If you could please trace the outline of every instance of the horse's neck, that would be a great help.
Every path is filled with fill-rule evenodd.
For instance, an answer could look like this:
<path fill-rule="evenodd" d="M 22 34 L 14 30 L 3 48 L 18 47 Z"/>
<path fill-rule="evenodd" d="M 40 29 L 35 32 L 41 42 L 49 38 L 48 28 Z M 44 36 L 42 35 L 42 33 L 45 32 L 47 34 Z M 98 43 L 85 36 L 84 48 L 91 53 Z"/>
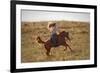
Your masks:
<path fill-rule="evenodd" d="M 66 37 L 61 34 L 58 35 L 59 38 L 63 38 L 64 39 Z"/>

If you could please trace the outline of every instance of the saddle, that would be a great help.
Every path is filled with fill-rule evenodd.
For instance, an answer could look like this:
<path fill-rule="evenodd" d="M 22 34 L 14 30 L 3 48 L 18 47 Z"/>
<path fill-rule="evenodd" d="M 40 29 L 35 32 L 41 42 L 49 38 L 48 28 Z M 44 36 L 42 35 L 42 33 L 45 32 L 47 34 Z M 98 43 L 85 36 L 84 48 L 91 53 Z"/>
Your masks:
<path fill-rule="evenodd" d="M 58 43 L 58 35 L 54 35 L 51 37 L 51 41 L 52 47 L 56 47 L 59 46 Z"/>

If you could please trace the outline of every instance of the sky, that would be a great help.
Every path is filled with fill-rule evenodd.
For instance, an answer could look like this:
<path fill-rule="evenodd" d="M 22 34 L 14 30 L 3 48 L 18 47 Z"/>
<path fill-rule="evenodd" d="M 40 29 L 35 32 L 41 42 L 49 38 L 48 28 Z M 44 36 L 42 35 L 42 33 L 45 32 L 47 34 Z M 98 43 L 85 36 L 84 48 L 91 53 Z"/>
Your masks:
<path fill-rule="evenodd" d="M 56 11 L 46 11 L 32 10 L 21 10 L 21 21 L 29 21 L 27 22 L 32 21 L 57 21 L 61 20 L 72 21 L 82 21 L 89 22 L 90 20 L 90 14 L 88 13 L 84 13 L 80 12 L 82 13 L 78 12 L 69 12 L 65 11 L 67 12 L 63 11 L 65 12 L 61 11 L 63 12 L 59 11 L 58 12 Z"/>

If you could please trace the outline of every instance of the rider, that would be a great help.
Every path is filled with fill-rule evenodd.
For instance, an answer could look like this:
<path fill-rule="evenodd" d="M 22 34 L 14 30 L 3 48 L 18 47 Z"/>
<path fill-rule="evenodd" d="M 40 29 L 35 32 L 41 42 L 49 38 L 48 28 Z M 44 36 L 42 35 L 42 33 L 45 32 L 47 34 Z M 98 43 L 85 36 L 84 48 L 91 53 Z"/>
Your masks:
<path fill-rule="evenodd" d="M 57 45 L 58 41 L 57 32 L 58 32 L 58 28 L 56 24 L 57 23 L 52 22 L 48 22 L 48 27 L 47 27 L 50 32 L 51 32 L 51 36 L 50 39 L 53 44 L 52 45 L 56 47 L 58 44 Z"/>

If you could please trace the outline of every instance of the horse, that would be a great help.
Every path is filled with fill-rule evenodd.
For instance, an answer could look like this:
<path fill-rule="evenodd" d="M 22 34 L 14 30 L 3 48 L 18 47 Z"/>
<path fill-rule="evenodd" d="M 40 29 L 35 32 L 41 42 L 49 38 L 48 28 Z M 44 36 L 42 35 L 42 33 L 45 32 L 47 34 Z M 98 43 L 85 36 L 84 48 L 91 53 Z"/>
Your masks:
<path fill-rule="evenodd" d="M 67 48 L 68 46 L 71 52 L 73 51 L 67 42 L 66 44 L 66 41 L 72 41 L 71 40 L 69 37 L 69 32 L 61 31 L 63 32 L 61 32 L 57 35 L 58 39 L 58 42 L 56 47 L 61 46 L 64 46 L 66 48 L 64 50 L 68 49 Z M 40 37 L 41 36 L 37 36 L 37 38 L 36 38 L 38 43 L 43 44 L 44 44 L 44 46 L 46 50 L 46 55 L 49 56 L 50 56 L 50 51 L 52 47 L 54 47 L 56 46 L 52 46 L 54 45 L 52 43 L 49 38 L 47 41 L 43 41 Z M 66 39 L 67 37 L 67 40 Z"/>

